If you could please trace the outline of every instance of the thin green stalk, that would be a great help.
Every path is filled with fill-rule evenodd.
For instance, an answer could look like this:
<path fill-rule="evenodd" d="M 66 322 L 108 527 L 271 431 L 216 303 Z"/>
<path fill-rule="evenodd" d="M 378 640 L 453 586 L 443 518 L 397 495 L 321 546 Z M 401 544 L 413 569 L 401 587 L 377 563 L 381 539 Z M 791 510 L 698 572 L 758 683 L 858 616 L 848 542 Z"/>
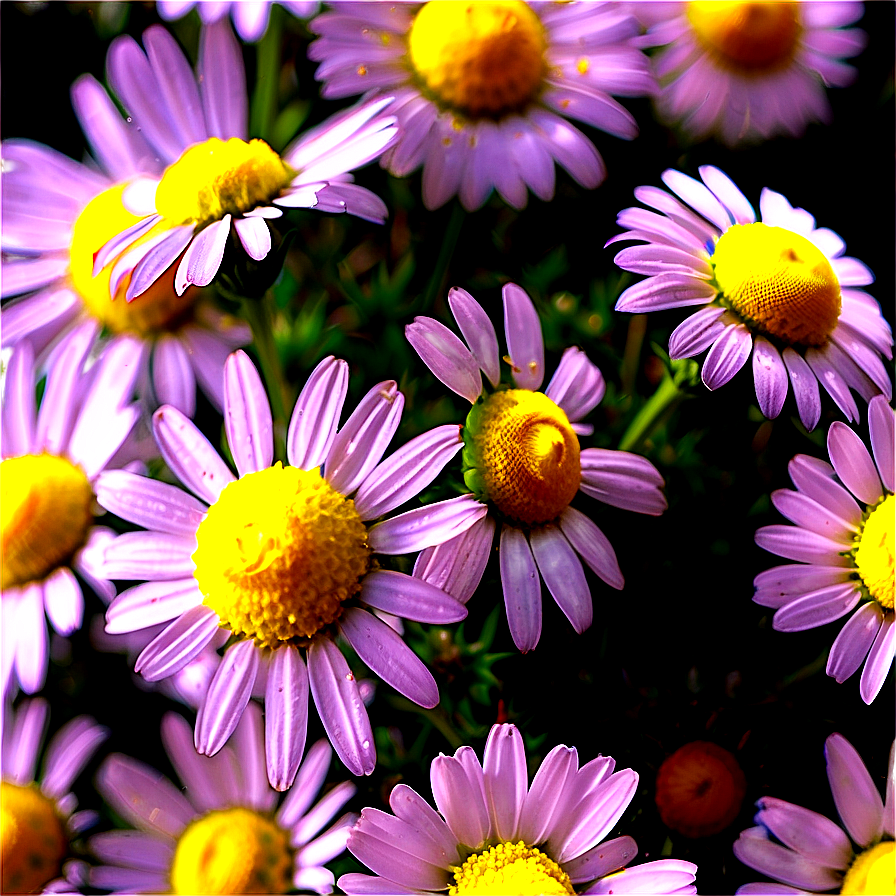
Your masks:
<path fill-rule="evenodd" d="M 257 47 L 256 81 L 251 106 L 250 134 L 254 137 L 259 137 L 270 142 L 273 136 L 274 121 L 277 114 L 281 57 L 282 18 L 275 4 L 271 4 L 269 27 Z"/>
<path fill-rule="evenodd" d="M 621 394 L 631 396 L 634 391 L 640 356 L 647 328 L 647 314 L 635 314 L 630 318 L 627 333 L 623 356 L 620 366 L 620 386 Z"/>
<path fill-rule="evenodd" d="M 436 264 L 424 295 L 423 311 L 431 309 L 436 297 L 444 288 L 447 271 L 455 250 L 465 216 L 465 212 L 459 201 L 455 200 Z"/>
<path fill-rule="evenodd" d="M 253 335 L 253 345 L 258 356 L 262 374 L 270 401 L 275 424 L 275 431 L 285 433 L 285 428 L 288 423 L 287 411 L 288 403 L 288 388 L 285 381 L 279 355 L 273 334 L 273 321 L 271 310 L 273 296 L 270 289 L 262 299 L 242 298 L 242 315 L 249 324 Z"/>
<path fill-rule="evenodd" d="M 456 749 L 463 745 L 463 741 L 454 730 L 445 711 L 439 708 L 431 709 L 426 709 L 405 698 L 393 696 L 389 698 L 390 704 L 405 712 L 414 712 L 424 717 L 441 733 L 452 748 Z"/>

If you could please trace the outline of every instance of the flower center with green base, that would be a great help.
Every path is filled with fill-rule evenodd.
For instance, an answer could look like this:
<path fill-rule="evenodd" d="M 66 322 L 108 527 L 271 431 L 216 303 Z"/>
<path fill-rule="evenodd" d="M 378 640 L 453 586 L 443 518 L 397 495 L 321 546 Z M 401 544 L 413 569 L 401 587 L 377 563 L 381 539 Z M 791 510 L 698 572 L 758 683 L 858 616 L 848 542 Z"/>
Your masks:
<path fill-rule="evenodd" d="M 192 223 L 200 228 L 222 218 L 227 214 L 241 215 L 260 205 L 266 205 L 282 191 L 296 174 L 263 140 L 255 139 L 248 142 L 234 137 L 224 141 L 213 137 L 186 150 L 179 159 L 166 169 L 157 187 L 155 199 L 156 211 L 174 225 Z"/>
<path fill-rule="evenodd" d="M 837 325 L 841 308 L 840 284 L 827 257 L 809 240 L 789 230 L 757 223 L 732 226 L 723 233 L 716 244 L 711 260 L 722 301 L 752 327 L 789 345 L 819 346 L 824 344 Z"/>
<path fill-rule="evenodd" d="M 338 618 L 344 602 L 360 591 L 360 580 L 371 564 L 366 529 L 351 501 L 332 488 L 316 469 L 308 471 L 279 464 L 245 476 L 227 485 L 198 528 L 194 575 L 206 605 L 217 613 L 223 626 L 266 647 L 276 647 L 287 641 L 308 638 Z"/>
<path fill-rule="evenodd" d="M 240 807 L 214 811 L 191 823 L 179 838 L 171 870 L 171 885 L 173 894 L 281 894 L 292 890 L 293 851 L 290 847 L 288 833 L 270 819 L 252 810 Z"/>
<path fill-rule="evenodd" d="M 770 0 L 739 0 L 698 0 L 687 4 L 687 15 L 699 43 L 724 67 L 748 74 L 763 74 L 786 66 L 793 58 L 802 29 L 797 2 L 774 2 Z"/>
<path fill-rule="evenodd" d="M 195 287 L 188 288 L 183 296 L 177 296 L 174 287 L 174 265 L 137 298 L 129 302 L 124 297 L 131 278 L 126 275 L 118 286 L 114 300 L 110 293 L 112 266 L 108 265 L 93 277 L 94 254 L 113 237 L 140 219 L 123 206 L 122 195 L 126 185 L 119 184 L 97 195 L 82 211 L 75 224 L 70 247 L 70 274 L 74 288 L 81 297 L 88 312 L 113 333 L 135 333 L 141 336 L 171 330 L 189 316 L 199 292 Z M 155 233 L 151 232 L 138 242 L 144 242 Z"/>
<path fill-rule="evenodd" d="M 472 118 L 499 117 L 522 110 L 536 95 L 546 72 L 545 52 L 546 42 L 540 19 L 527 3 L 510 0 L 463 2 L 456 0 L 431 0 L 420 9 L 411 28 L 408 41 L 410 64 L 427 92 L 441 106 Z"/>
<path fill-rule="evenodd" d="M 520 389 L 495 392 L 471 409 L 464 427 L 464 480 L 475 496 L 484 503 L 491 502 L 510 520 L 527 525 L 538 525 L 551 522 L 567 507 L 578 490 L 581 478 L 580 448 L 565 412 L 543 393 Z"/>
<path fill-rule="evenodd" d="M 93 520 L 92 510 L 94 495 L 91 485 L 81 468 L 64 458 L 45 453 L 7 458 L 0 463 L 0 552 L 4 560 L 0 572 L 0 587 L 5 590 L 43 579 L 68 562 L 85 543 Z"/>
<path fill-rule="evenodd" d="M 522 840 L 516 843 L 506 842 L 490 847 L 472 855 L 454 873 L 455 884 L 449 887 L 449 896 L 562 896 L 575 893 L 569 877 L 560 866 L 537 848 L 526 846 Z"/>
<path fill-rule="evenodd" d="M 855 858 L 844 879 L 840 892 L 844 896 L 874 896 L 887 893 L 896 892 L 896 844 L 892 841 L 881 843 L 861 853 Z"/>
<path fill-rule="evenodd" d="M 884 608 L 891 611 L 894 609 L 894 514 L 896 514 L 896 499 L 892 494 L 886 496 L 871 512 L 856 539 L 857 544 L 854 557 L 855 566 L 870 595 Z"/>
<path fill-rule="evenodd" d="M 38 892 L 58 875 L 68 849 L 68 839 L 54 803 L 33 784 L 22 786 L 4 780 L 0 785 L 0 831 L 2 867 L 2 892 L 6 894 L 22 894 Z"/>

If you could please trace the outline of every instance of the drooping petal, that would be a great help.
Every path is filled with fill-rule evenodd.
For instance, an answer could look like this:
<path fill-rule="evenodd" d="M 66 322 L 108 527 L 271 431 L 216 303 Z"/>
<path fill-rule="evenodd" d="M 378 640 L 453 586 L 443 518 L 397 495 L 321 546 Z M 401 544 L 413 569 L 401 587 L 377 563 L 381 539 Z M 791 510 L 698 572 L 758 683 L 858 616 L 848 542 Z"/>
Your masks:
<path fill-rule="evenodd" d="M 886 490 L 891 493 L 896 492 L 896 458 L 894 458 L 894 429 L 896 429 L 896 416 L 883 397 L 876 397 L 869 403 L 868 414 L 871 442 L 874 459 L 882 482 Z"/>
<path fill-rule="evenodd" d="M 879 693 L 896 658 L 896 629 L 893 613 L 886 615 L 869 653 L 862 674 L 860 682 L 860 694 L 864 702 L 870 705 Z M 891 804 L 889 811 L 889 816 L 885 818 L 885 825 L 890 824 L 889 830 L 892 837 L 892 825 L 893 809 Z"/>
<path fill-rule="evenodd" d="M 623 589 L 624 581 L 614 549 L 602 531 L 588 517 L 572 507 L 567 507 L 560 516 L 558 522 L 561 530 L 578 553 L 585 561 L 595 574 L 599 576 L 605 583 L 618 590 Z"/>
<path fill-rule="evenodd" d="M 577 633 L 581 633 L 591 626 L 593 619 L 593 610 L 590 590 L 585 579 L 584 571 L 575 551 L 559 529 L 552 526 L 545 526 L 531 530 L 530 545 L 540 573 L 552 596 Z"/>
<path fill-rule="evenodd" d="M 781 354 L 792 384 L 800 418 L 806 429 L 810 431 L 814 429 L 820 418 L 821 408 L 818 381 L 806 361 L 796 352 L 788 346 Z"/>
<path fill-rule="evenodd" d="M 703 365 L 701 376 L 705 385 L 712 390 L 718 389 L 732 378 L 746 362 L 752 349 L 752 334 L 744 324 L 730 324 L 712 346 Z"/>

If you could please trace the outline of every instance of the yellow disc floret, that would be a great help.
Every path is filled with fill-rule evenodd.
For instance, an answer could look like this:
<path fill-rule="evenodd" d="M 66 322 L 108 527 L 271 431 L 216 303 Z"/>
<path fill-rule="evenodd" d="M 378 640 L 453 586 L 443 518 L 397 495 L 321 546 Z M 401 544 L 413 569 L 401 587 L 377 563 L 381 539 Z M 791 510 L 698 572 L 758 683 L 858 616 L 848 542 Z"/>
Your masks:
<path fill-rule="evenodd" d="M 854 560 L 858 572 L 870 595 L 883 607 L 888 610 L 894 610 L 894 528 L 896 509 L 896 499 L 892 494 L 886 496 L 871 512 L 866 520 L 858 537 Z"/>
<path fill-rule="evenodd" d="M 544 31 L 537 15 L 526 3 L 513 0 L 462 2 L 458 0 L 431 0 L 417 13 L 409 35 L 409 60 L 424 89 L 442 106 L 470 117 L 499 117 L 523 109 L 536 95 L 546 72 Z"/>
<path fill-rule="evenodd" d="M 722 301 L 753 327 L 790 345 L 823 346 L 837 324 L 841 308 L 840 284 L 827 257 L 809 240 L 789 230 L 759 223 L 731 226 L 720 236 L 711 259 Z"/>
<path fill-rule="evenodd" d="M 33 784 L 22 786 L 4 780 L 0 786 L 0 838 L 2 842 L 2 885 L 0 891 L 5 894 L 22 894 L 40 892 L 44 886 L 58 876 L 68 849 L 68 841 L 63 824 L 56 810 L 55 804 Z"/>
<path fill-rule="evenodd" d="M 560 866 L 537 848 L 527 846 L 522 840 L 516 843 L 508 842 L 497 844 L 471 856 L 458 868 L 454 869 L 455 884 L 449 887 L 449 896 L 562 896 L 575 893 L 569 877 Z"/>
<path fill-rule="evenodd" d="M 145 335 L 171 329 L 187 318 L 199 292 L 194 286 L 180 296 L 174 290 L 174 265 L 152 284 L 149 289 L 130 302 L 124 298 L 131 276 L 127 276 L 119 283 L 114 300 L 110 293 L 110 282 L 113 266 L 109 265 L 93 277 L 94 254 L 110 239 L 140 219 L 123 206 L 122 195 L 125 185 L 119 184 L 97 195 L 82 211 L 75 224 L 70 247 L 70 273 L 73 285 L 89 313 L 114 333 L 130 332 Z M 133 245 L 146 241 L 151 233 Z"/>
<path fill-rule="evenodd" d="M 292 890 L 293 851 L 290 847 L 288 833 L 267 817 L 248 809 L 238 807 L 211 812 L 190 824 L 179 838 L 171 870 L 171 885 L 173 894 L 281 894 Z"/>
<path fill-rule="evenodd" d="M 791 62 L 802 30 L 798 2 L 778 2 L 774 0 L 751 0 L 730 2 L 726 0 L 700 0 L 688 3 L 687 15 L 699 43 L 714 56 L 717 62 L 725 67 L 746 74 L 763 74 L 785 66 Z"/>
<path fill-rule="evenodd" d="M 858 855 L 854 860 L 845 877 L 840 893 L 844 896 L 874 896 L 896 892 L 896 844 L 891 841 L 880 843 Z"/>
<path fill-rule="evenodd" d="M 351 501 L 332 488 L 316 469 L 307 471 L 277 463 L 273 467 L 249 474 L 227 485 L 198 528 L 194 574 L 207 606 L 216 611 L 225 627 L 256 640 L 261 646 L 274 647 L 287 640 L 307 638 L 339 617 L 343 602 L 361 590 L 359 580 L 367 571 L 370 563 L 366 529 Z"/>
<path fill-rule="evenodd" d="M 480 500 L 492 502 L 510 520 L 529 525 L 537 525 L 551 522 L 566 508 L 578 490 L 581 478 L 580 448 L 565 412 L 543 393 L 520 389 L 496 392 L 472 409 L 465 427 L 465 481 Z"/>
<path fill-rule="evenodd" d="M 0 586 L 4 589 L 21 586 L 32 581 L 40 581 L 71 560 L 76 551 L 84 545 L 93 519 L 92 507 L 95 493 L 82 469 L 63 457 L 44 453 L 40 455 L 27 455 L 4 459 L 0 465 L 0 554 L 2 561 L 0 572 Z"/>
<path fill-rule="evenodd" d="M 177 161 L 167 168 L 156 190 L 155 202 L 157 212 L 173 224 L 193 223 L 200 227 L 222 218 L 228 214 L 239 215 L 271 201 L 296 174 L 263 140 L 255 139 L 248 142 L 234 137 L 224 141 L 213 137 L 186 150 Z"/>

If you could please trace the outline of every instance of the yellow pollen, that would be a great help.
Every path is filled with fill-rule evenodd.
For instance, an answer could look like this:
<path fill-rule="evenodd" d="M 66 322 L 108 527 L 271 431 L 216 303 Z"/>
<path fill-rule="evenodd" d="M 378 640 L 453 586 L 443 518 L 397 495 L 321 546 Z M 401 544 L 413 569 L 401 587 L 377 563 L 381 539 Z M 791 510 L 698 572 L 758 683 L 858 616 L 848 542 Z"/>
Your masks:
<path fill-rule="evenodd" d="M 480 500 L 493 502 L 507 518 L 528 525 L 538 525 L 552 521 L 566 508 L 578 490 L 581 477 L 579 442 L 564 412 L 543 393 L 520 389 L 514 389 L 495 393 L 473 408 L 467 420 L 464 458 L 466 466 L 465 481 Z"/>
<path fill-rule="evenodd" d="M 3 561 L 0 571 L 0 589 L 19 587 L 31 581 L 40 581 L 68 562 L 85 543 L 93 518 L 92 507 L 95 496 L 89 481 L 81 469 L 65 458 L 45 453 L 7 458 L 0 463 L 0 551 Z"/>
<path fill-rule="evenodd" d="M 844 879 L 840 892 L 844 896 L 877 896 L 883 894 L 896 892 L 896 855 L 896 844 L 891 841 L 879 843 L 875 846 L 861 853 L 855 858 Z"/>
<path fill-rule="evenodd" d="M 5 894 L 21 894 L 41 892 L 44 886 L 58 876 L 68 849 L 68 841 L 62 821 L 56 811 L 55 804 L 34 784 L 22 786 L 5 780 L 0 783 L 0 857 L 2 861 L 2 884 L 0 890 Z"/>
<path fill-rule="evenodd" d="M 443 107 L 473 118 L 490 117 L 497 118 L 523 109 L 534 98 L 542 83 L 546 68 L 544 56 L 546 45 L 545 35 L 537 14 L 524 2 L 509 0 L 462 2 L 458 0 L 430 0 L 417 13 L 409 35 L 409 55 L 411 66 L 432 98 Z"/>
<path fill-rule="evenodd" d="M 288 833 L 270 819 L 251 810 L 239 807 L 211 812 L 191 823 L 179 838 L 171 870 L 172 894 L 284 894 L 292 889 L 293 852 L 290 847 Z"/>
<path fill-rule="evenodd" d="M 793 58 L 802 28 L 797 2 L 777 2 L 773 0 L 747 0 L 743 2 L 729 2 L 725 0 L 700 0 L 688 3 L 687 15 L 699 43 L 714 56 L 720 65 L 745 74 L 762 74 L 786 66 Z"/>
<path fill-rule="evenodd" d="M 870 595 L 883 607 L 888 610 L 894 610 L 894 513 L 896 513 L 896 499 L 890 493 L 871 512 L 856 539 L 857 544 L 854 561 L 858 572 Z"/>
<path fill-rule="evenodd" d="M 245 476 L 227 485 L 198 528 L 194 574 L 207 606 L 216 611 L 224 626 L 269 648 L 290 640 L 307 638 L 339 617 L 343 603 L 360 590 L 360 579 L 371 565 L 366 529 L 351 501 L 332 488 L 316 469 L 308 471 L 279 464 Z"/>
<path fill-rule="evenodd" d="M 569 877 L 560 866 L 537 848 L 525 846 L 524 841 L 499 843 L 471 856 L 459 867 L 454 870 L 455 885 L 449 887 L 449 896 L 562 896 L 575 893 Z"/>
<path fill-rule="evenodd" d="M 840 285 L 827 257 L 809 240 L 789 230 L 759 223 L 731 226 L 720 236 L 711 259 L 723 302 L 761 333 L 778 338 L 788 345 L 822 346 L 837 325 L 841 308 Z"/>
<path fill-rule="evenodd" d="M 200 227 L 221 219 L 227 214 L 240 215 L 273 200 L 296 174 L 263 140 L 253 139 L 249 143 L 234 137 L 224 141 L 213 137 L 186 150 L 177 161 L 167 168 L 157 188 L 155 200 L 157 212 L 174 225 L 193 223 Z"/>

